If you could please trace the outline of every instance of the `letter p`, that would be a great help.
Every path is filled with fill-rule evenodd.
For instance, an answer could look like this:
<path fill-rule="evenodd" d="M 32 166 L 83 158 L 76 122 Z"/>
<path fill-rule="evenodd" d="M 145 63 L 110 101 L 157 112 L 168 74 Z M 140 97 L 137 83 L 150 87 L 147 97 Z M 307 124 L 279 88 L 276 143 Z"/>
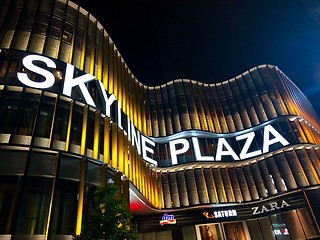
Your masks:
<path fill-rule="evenodd" d="M 177 157 L 178 154 L 182 154 L 186 152 L 187 152 L 188 148 L 189 150 L 190 145 L 188 140 L 186 139 L 180 138 L 182 139 L 173 140 L 169 142 L 170 150 L 171 155 L 172 165 L 174 165 L 178 164 Z M 177 145 L 180 144 L 182 145 L 182 148 L 178 149 L 177 150 Z"/>

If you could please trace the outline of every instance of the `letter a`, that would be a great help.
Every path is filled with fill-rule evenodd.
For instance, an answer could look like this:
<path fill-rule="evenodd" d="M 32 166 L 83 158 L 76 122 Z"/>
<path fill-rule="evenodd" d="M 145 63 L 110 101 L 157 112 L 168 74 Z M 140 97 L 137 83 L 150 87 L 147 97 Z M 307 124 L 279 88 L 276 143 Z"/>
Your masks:
<path fill-rule="evenodd" d="M 279 142 L 284 146 L 289 145 L 289 142 L 280 135 L 271 125 L 268 125 L 264 127 L 263 147 L 263 153 L 267 153 L 269 150 L 269 146 L 278 142 Z M 270 139 L 270 133 L 275 137 L 272 139 Z"/>

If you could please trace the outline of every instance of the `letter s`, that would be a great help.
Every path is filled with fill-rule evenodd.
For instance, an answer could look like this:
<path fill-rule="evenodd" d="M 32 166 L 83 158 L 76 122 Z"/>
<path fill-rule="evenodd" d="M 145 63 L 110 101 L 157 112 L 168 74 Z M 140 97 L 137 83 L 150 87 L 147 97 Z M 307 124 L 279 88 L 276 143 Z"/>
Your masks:
<path fill-rule="evenodd" d="M 33 72 L 43 76 L 46 80 L 42 82 L 36 82 L 28 78 L 27 73 L 23 73 L 17 72 L 17 76 L 20 82 L 27 86 L 40 89 L 45 89 L 50 87 L 54 84 L 55 80 L 55 79 L 54 75 L 50 72 L 42 68 L 35 65 L 34 65 L 33 61 L 40 61 L 45 63 L 47 67 L 55 69 L 56 65 L 54 61 L 46 57 L 38 55 L 29 55 L 25 57 L 24 58 L 22 62 L 25 67 L 29 70 Z"/>

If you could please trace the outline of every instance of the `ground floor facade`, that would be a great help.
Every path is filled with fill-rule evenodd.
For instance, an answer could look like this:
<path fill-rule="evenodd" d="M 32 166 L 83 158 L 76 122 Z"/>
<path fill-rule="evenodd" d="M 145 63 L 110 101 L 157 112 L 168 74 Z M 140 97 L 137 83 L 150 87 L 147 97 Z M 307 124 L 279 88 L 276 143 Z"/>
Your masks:
<path fill-rule="evenodd" d="M 286 194 L 270 199 L 263 199 L 254 203 L 246 204 L 240 203 L 232 206 L 228 205 L 222 206 L 199 207 L 191 210 L 177 211 L 154 216 L 140 216 L 135 218 L 140 229 L 139 239 L 158 240 L 167 239 L 204 240 L 270 240 L 309 239 L 319 239 L 319 216 L 320 204 L 319 189 L 311 189 L 313 190 L 302 191 Z M 170 219 L 164 224 L 160 224 L 161 219 Z"/>

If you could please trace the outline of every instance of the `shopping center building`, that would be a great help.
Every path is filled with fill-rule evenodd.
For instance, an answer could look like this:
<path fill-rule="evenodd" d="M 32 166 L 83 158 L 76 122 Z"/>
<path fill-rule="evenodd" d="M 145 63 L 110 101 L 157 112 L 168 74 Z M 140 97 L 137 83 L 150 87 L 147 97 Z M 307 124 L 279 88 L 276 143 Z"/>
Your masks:
<path fill-rule="evenodd" d="M 220 83 L 207 84 L 187 79 L 178 79 L 159 86 L 148 86 L 138 81 L 130 71 L 104 27 L 87 11 L 71 1 L 63 0 L 2 0 L 0 10 L 0 240 L 18 239 L 71 239 L 71 235 L 80 233 L 87 216 L 91 199 L 90 195 L 95 187 L 113 181 L 119 187 L 121 195 L 128 200 L 141 239 L 151 240 L 174 239 L 196 240 L 215 239 L 225 240 L 319 239 L 320 209 L 320 148 L 320 123 L 309 101 L 287 76 L 274 65 L 261 65 Z"/>

